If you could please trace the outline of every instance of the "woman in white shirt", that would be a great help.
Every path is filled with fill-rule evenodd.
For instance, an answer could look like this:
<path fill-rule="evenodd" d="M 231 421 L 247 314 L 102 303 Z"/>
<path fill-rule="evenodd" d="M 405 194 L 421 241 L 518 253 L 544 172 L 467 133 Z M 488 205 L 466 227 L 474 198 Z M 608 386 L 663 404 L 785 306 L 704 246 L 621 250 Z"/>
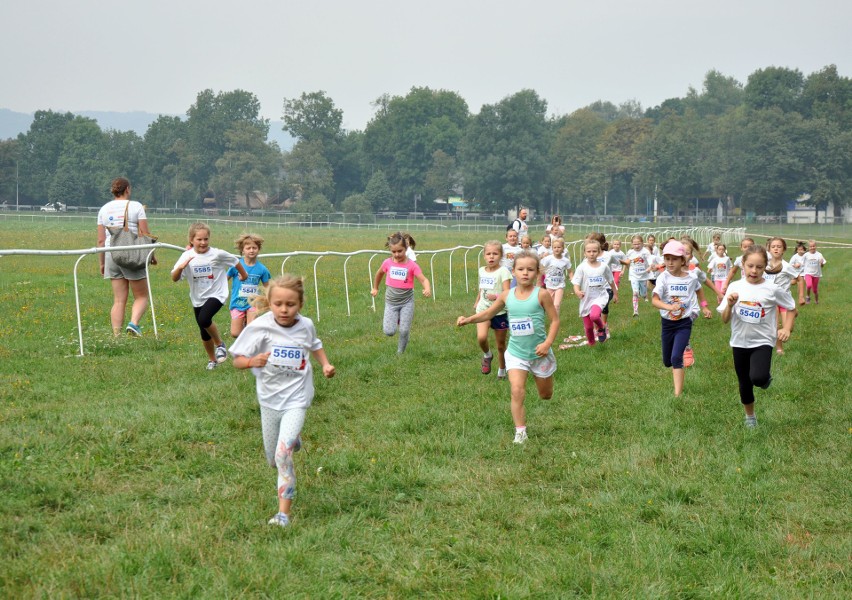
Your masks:
<path fill-rule="evenodd" d="M 134 336 L 142 336 L 139 324 L 148 306 L 148 286 L 146 269 L 133 270 L 124 268 L 114 263 L 109 252 L 99 253 L 100 261 L 100 271 L 104 279 L 111 280 L 114 299 L 110 315 L 113 333 L 117 336 L 121 333 L 129 292 L 132 291 L 134 298 L 131 310 L 131 317 L 126 327 L 127 333 Z M 136 234 L 150 235 L 147 219 L 143 205 L 138 202 L 130 200 L 131 188 L 130 182 L 126 178 L 118 177 L 112 181 L 111 188 L 114 199 L 106 203 L 99 211 L 97 221 L 97 247 L 109 247 L 109 227 L 123 227 L 126 214 L 128 228 Z M 152 257 L 152 265 L 157 263 Z"/>

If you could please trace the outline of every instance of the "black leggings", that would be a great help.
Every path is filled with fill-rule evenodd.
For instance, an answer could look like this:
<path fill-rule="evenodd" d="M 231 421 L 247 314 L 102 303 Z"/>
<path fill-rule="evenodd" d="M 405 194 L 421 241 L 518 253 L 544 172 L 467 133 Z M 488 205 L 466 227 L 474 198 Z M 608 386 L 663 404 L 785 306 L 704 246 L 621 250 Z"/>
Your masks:
<path fill-rule="evenodd" d="M 742 404 L 747 405 L 754 403 L 755 399 L 753 390 L 754 386 L 767 388 L 771 377 L 770 372 L 773 346 L 765 345 L 753 348 L 732 347 L 735 371 L 738 378 L 740 395 Z"/>
<path fill-rule="evenodd" d="M 221 302 L 214 298 L 210 298 L 200 307 L 193 307 L 196 320 L 199 327 L 202 341 L 207 341 L 212 339 L 210 335 L 206 330 L 213 324 L 213 318 L 223 306 Z"/>

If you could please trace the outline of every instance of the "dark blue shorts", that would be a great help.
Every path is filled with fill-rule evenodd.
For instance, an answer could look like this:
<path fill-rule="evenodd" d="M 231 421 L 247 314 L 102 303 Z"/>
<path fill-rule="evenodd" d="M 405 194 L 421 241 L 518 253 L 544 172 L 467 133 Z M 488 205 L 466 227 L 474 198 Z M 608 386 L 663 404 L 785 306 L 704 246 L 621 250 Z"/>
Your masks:
<path fill-rule="evenodd" d="M 496 330 L 508 330 L 509 326 L 507 314 L 504 314 L 493 317 L 490 321 L 490 328 Z"/>

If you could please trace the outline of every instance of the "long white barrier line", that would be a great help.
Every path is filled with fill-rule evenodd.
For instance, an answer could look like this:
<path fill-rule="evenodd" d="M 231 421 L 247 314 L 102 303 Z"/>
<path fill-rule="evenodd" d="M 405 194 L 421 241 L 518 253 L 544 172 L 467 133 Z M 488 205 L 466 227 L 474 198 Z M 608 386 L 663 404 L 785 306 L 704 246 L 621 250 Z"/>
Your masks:
<path fill-rule="evenodd" d="M 80 357 L 84 356 L 84 348 L 79 291 L 78 268 L 81 261 L 88 255 L 102 253 L 107 253 L 119 250 L 127 250 L 150 249 L 146 263 L 146 280 L 148 280 L 148 296 L 155 336 L 158 340 L 158 333 L 156 321 L 154 300 L 150 281 L 148 265 L 151 256 L 156 249 L 160 248 L 177 250 L 183 252 L 186 248 L 164 243 L 156 243 L 143 245 L 103 248 L 95 248 L 76 250 L 42 250 L 20 249 L 4 250 L 0 251 L 0 256 L 19 255 L 66 256 L 80 255 L 75 262 L 73 273 L 77 324 L 80 353 Z"/>

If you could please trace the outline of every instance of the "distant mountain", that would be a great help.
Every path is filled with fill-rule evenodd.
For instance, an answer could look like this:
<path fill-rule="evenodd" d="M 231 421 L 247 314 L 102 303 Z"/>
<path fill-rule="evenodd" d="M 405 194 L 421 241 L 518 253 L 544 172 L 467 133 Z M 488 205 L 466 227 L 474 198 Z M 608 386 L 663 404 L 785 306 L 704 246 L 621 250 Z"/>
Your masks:
<path fill-rule="evenodd" d="M 82 111 L 75 114 L 96 120 L 103 130 L 110 129 L 121 131 L 133 131 L 143 137 L 150 124 L 156 120 L 160 115 L 138 111 L 130 112 Z M 20 133 L 25 133 L 29 130 L 34 114 L 15 112 L 8 109 L 0 108 L 0 140 L 15 138 Z M 268 141 L 276 141 L 282 150 L 291 150 L 295 142 L 293 138 L 287 133 L 282 130 L 283 121 L 271 121 Z"/>

